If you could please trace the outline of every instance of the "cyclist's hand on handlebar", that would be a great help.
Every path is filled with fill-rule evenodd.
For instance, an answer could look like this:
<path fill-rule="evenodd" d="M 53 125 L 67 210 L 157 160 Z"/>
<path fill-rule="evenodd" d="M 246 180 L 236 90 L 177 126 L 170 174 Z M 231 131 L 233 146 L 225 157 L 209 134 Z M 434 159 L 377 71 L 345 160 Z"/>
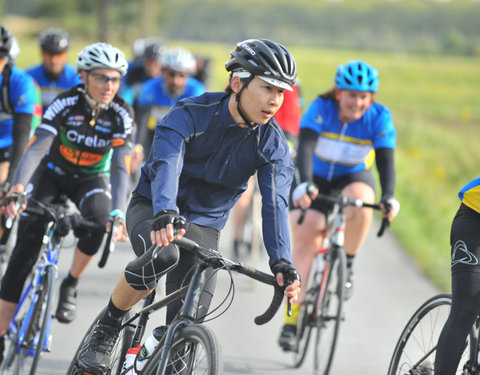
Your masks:
<path fill-rule="evenodd" d="M 400 203 L 394 197 L 390 196 L 384 196 L 381 200 L 380 205 L 382 209 L 384 216 L 385 217 L 391 222 L 398 214 L 400 209 Z"/>
<path fill-rule="evenodd" d="M 152 223 L 150 235 L 152 244 L 155 244 L 160 247 L 163 246 L 168 246 L 175 238 L 180 239 L 186 232 L 185 228 L 186 222 L 185 218 L 172 210 L 163 210 L 156 215 Z"/>
<path fill-rule="evenodd" d="M 306 209 L 310 207 L 312 202 L 318 195 L 318 190 L 316 186 L 307 182 L 303 182 L 296 186 L 292 194 L 293 205 L 302 209 Z"/>
<path fill-rule="evenodd" d="M 295 268 L 291 263 L 285 260 L 281 259 L 273 264 L 271 268 L 276 278 L 278 285 L 282 287 L 286 284 L 285 291 L 285 295 L 288 299 L 288 303 L 294 303 L 297 299 L 300 292 L 300 277 Z"/>
<path fill-rule="evenodd" d="M 2 208 L 2 213 L 6 215 L 11 218 L 13 218 L 21 212 L 26 209 L 27 206 L 26 199 L 21 198 L 21 202 L 18 202 L 20 196 L 19 194 L 24 192 L 24 186 L 20 184 L 15 184 L 10 190 L 6 197 L 4 198 Z"/>
<path fill-rule="evenodd" d="M 125 217 L 125 213 L 122 211 L 117 209 L 110 212 L 110 217 L 106 224 L 106 232 L 110 232 L 113 228 L 114 231 L 112 235 L 112 242 L 126 242 L 128 239 L 126 232 Z"/>

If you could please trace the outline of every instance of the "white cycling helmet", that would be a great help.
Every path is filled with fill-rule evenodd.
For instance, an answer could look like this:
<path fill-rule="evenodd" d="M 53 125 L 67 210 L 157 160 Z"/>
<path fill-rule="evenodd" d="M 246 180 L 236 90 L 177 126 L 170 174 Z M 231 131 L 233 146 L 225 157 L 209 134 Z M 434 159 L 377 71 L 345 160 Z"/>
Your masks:
<path fill-rule="evenodd" d="M 127 61 L 123 52 L 117 48 L 107 43 L 99 42 L 86 47 L 77 55 L 76 66 L 77 73 L 83 70 L 88 71 L 98 68 L 104 68 L 113 69 L 119 71 L 122 76 L 126 74 L 128 66 Z"/>
<path fill-rule="evenodd" d="M 188 51 L 180 47 L 176 47 L 178 48 L 167 49 L 163 54 L 161 58 L 161 64 L 162 66 L 178 72 L 193 73 L 196 68 L 196 61 L 193 55 Z"/>

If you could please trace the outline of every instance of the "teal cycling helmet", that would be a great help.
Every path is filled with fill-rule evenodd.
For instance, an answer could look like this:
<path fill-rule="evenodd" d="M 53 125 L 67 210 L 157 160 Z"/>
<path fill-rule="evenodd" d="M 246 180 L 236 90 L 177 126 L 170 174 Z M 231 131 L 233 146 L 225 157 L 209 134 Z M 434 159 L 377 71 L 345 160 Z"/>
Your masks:
<path fill-rule="evenodd" d="M 335 85 L 337 89 L 342 89 L 358 91 L 364 91 L 377 92 L 379 84 L 378 74 L 378 70 L 371 66 L 365 62 L 353 60 L 346 64 L 338 66 L 335 78 Z"/>

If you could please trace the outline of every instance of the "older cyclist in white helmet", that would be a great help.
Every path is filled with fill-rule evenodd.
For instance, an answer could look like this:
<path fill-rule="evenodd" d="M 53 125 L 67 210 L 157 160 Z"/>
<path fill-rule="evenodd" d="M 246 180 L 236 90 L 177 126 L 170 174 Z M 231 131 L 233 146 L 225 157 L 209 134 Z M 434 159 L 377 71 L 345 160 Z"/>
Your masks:
<path fill-rule="evenodd" d="M 77 207 L 84 218 L 108 227 L 111 216 L 122 215 L 126 204 L 128 176 L 126 162 L 130 154 L 133 114 L 131 107 L 117 95 L 122 75 L 126 74 L 127 64 L 123 52 L 109 44 L 97 43 L 88 46 L 78 54 L 76 68 L 81 77 L 83 83 L 60 94 L 46 109 L 41 124 L 36 131 L 31 145 L 24 154 L 12 183 L 11 194 L 27 190 L 35 200 L 48 204 L 57 202 L 61 195 L 67 196 Z M 4 335 L 19 300 L 24 283 L 39 254 L 46 225 L 44 218 L 29 214 L 21 216 L 18 227 L 20 232 L 0 289 L 0 336 Z M 68 323 L 76 317 L 76 301 L 78 280 L 100 247 L 105 232 L 100 230 L 87 233 L 76 233 L 78 240 L 71 268 L 61 285 L 56 316 L 59 322 Z M 12 218 L 18 213 L 14 202 L 2 208 Z M 122 229 L 114 234 L 114 240 L 127 240 Z"/>

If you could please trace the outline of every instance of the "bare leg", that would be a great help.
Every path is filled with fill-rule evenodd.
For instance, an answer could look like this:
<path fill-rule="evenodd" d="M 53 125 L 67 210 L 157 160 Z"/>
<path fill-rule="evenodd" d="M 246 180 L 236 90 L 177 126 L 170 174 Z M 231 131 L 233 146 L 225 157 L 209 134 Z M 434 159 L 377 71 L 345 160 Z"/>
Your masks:
<path fill-rule="evenodd" d="M 94 256 L 85 254 L 86 253 L 81 252 L 79 248 L 77 246 L 74 253 L 74 256 L 70 270 L 70 274 L 77 279 L 80 278 L 92 260 L 93 260 Z"/>
<path fill-rule="evenodd" d="M 123 310 L 127 310 L 133 306 L 142 299 L 152 292 L 149 290 L 137 290 L 130 286 L 127 281 L 125 277 L 123 271 L 112 294 L 111 298 L 113 303 L 118 309 Z"/>
<path fill-rule="evenodd" d="M 9 324 L 13 317 L 15 313 L 18 304 L 16 303 L 7 301 L 3 299 L 0 299 L 0 336 L 4 336 L 8 328 Z"/>

